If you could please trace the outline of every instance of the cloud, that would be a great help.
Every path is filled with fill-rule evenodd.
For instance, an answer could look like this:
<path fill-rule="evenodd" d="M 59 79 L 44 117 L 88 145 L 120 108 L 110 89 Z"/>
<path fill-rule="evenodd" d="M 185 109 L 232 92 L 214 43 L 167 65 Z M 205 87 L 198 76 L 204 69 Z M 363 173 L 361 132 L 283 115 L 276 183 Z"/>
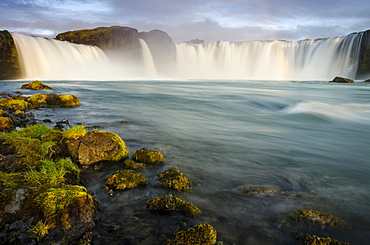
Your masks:
<path fill-rule="evenodd" d="M 320 1 L 306 0 L 191 0 L 184 1 L 166 0 L 74 0 L 2 0 L 0 4 L 0 29 L 6 29 L 10 31 L 18 31 L 38 35 L 45 35 L 54 36 L 58 33 L 65 31 L 115 25 L 128 26 L 136 28 L 140 31 L 148 31 L 154 29 L 160 29 L 167 32 L 176 42 L 198 38 L 205 39 L 206 41 L 229 40 L 284 39 L 288 40 L 345 35 L 352 32 L 370 29 L 370 15 L 370 2 L 366 0 L 324 0 Z"/>

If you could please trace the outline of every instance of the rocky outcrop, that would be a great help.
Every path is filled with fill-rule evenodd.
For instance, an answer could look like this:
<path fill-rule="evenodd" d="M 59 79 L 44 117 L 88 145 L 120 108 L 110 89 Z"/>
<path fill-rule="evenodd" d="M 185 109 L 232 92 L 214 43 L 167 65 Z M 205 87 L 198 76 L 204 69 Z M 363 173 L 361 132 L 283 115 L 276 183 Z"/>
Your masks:
<path fill-rule="evenodd" d="M 0 80 L 9 80 L 16 79 L 20 78 L 21 74 L 20 65 L 19 66 L 18 56 L 14 41 L 11 35 L 8 31 L 4 30 L 5 31 L 0 31 Z"/>
<path fill-rule="evenodd" d="M 335 83 L 354 83 L 354 81 L 352 79 L 340 77 L 336 76 L 338 77 L 336 77 L 331 81 L 328 82 Z"/>
<path fill-rule="evenodd" d="M 366 79 L 370 77 L 370 30 L 366 30 L 363 34 L 361 42 L 360 49 L 358 64 L 356 76 L 356 79 Z"/>
<path fill-rule="evenodd" d="M 23 84 L 21 87 L 21 89 L 25 89 L 38 90 L 52 90 L 54 89 L 49 86 L 44 84 L 37 80 L 26 84 Z"/>

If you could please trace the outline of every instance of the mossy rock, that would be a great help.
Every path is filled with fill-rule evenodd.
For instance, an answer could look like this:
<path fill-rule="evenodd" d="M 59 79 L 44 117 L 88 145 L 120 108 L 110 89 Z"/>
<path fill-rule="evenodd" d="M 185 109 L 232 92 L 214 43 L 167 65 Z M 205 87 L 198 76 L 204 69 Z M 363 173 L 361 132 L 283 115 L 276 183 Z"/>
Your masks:
<path fill-rule="evenodd" d="M 13 120 L 9 117 L 0 117 L 0 132 L 3 129 L 7 129 L 12 128 L 14 124 L 13 125 Z"/>
<path fill-rule="evenodd" d="M 35 81 L 33 81 L 27 84 L 23 84 L 21 87 L 21 89 L 25 89 L 38 90 L 52 90 L 54 89 L 49 86 L 45 85 L 39 81 L 37 80 Z"/>
<path fill-rule="evenodd" d="M 80 105 L 80 102 L 76 96 L 72 95 L 68 95 L 48 94 L 35 94 L 28 98 L 28 101 L 33 104 L 35 108 L 42 107 L 72 107 Z"/>
<path fill-rule="evenodd" d="M 333 239 L 329 237 L 323 238 L 324 237 L 319 237 L 315 235 L 298 235 L 297 238 L 301 241 L 303 245 L 350 245 L 349 243 L 345 242 L 341 242 Z"/>
<path fill-rule="evenodd" d="M 71 186 L 67 186 L 56 188 L 50 188 L 43 192 L 36 198 L 36 202 L 46 218 L 46 221 L 56 226 L 60 226 L 65 230 L 69 230 L 69 236 L 74 236 L 74 234 L 81 234 L 81 230 L 86 231 L 94 226 L 97 213 L 97 206 L 91 195 L 87 193 L 86 188 L 82 186 L 73 185 Z"/>
<path fill-rule="evenodd" d="M 351 227 L 347 222 L 340 218 L 320 211 L 309 209 L 296 209 L 289 213 L 280 216 L 279 225 L 281 227 L 291 228 L 299 230 L 321 230 L 342 229 L 350 229 Z"/>
<path fill-rule="evenodd" d="M 167 240 L 165 244 L 166 245 L 213 245 L 217 243 L 217 232 L 214 227 L 209 224 L 203 223 L 198 225 L 197 225 L 185 231 L 181 231 L 176 233 L 173 238 Z"/>
<path fill-rule="evenodd" d="M 354 81 L 352 79 L 340 77 L 336 76 L 338 77 L 336 77 L 331 81 L 329 82 L 334 83 L 354 83 Z"/>
<path fill-rule="evenodd" d="M 157 151 L 149 149 L 142 149 L 134 152 L 131 159 L 137 162 L 149 164 L 155 164 L 164 163 L 164 159 L 163 154 Z"/>
<path fill-rule="evenodd" d="M 173 196 L 172 194 L 167 194 L 161 197 L 156 197 L 146 202 L 146 205 L 147 209 L 153 212 L 166 213 L 171 213 L 175 211 L 184 213 L 185 214 L 191 216 L 196 216 L 200 214 L 201 214 L 201 212 L 199 208 L 192 204 L 181 199 L 177 196 Z"/>
<path fill-rule="evenodd" d="M 134 161 L 130 159 L 126 159 L 124 162 L 124 166 L 130 168 L 134 170 L 144 170 L 146 166 L 145 164 L 141 163 L 137 163 Z"/>
<path fill-rule="evenodd" d="M 167 170 L 157 175 L 157 176 L 160 180 L 159 184 L 158 185 L 174 189 L 179 192 L 190 192 L 192 189 L 190 185 L 192 183 L 188 179 L 179 169 L 175 168 L 171 168 Z"/>
<path fill-rule="evenodd" d="M 29 101 L 28 103 L 27 101 L 20 99 L 7 98 L 3 98 L 1 99 L 0 100 L 0 106 L 2 107 L 9 108 L 14 110 L 18 110 L 25 111 L 29 109 L 30 107 Z"/>
<path fill-rule="evenodd" d="M 120 190 L 129 189 L 135 187 L 139 185 L 146 185 L 148 181 L 142 174 L 137 172 L 133 170 L 125 170 L 121 171 L 117 171 L 108 177 L 106 184 L 110 187 Z"/>
<path fill-rule="evenodd" d="M 125 143 L 120 136 L 114 133 L 102 131 L 94 130 L 87 133 L 81 137 L 77 139 L 71 139 L 67 141 L 69 151 L 73 159 L 83 165 L 90 165 L 98 162 L 105 161 L 118 161 L 128 157 L 129 153 L 126 147 Z"/>

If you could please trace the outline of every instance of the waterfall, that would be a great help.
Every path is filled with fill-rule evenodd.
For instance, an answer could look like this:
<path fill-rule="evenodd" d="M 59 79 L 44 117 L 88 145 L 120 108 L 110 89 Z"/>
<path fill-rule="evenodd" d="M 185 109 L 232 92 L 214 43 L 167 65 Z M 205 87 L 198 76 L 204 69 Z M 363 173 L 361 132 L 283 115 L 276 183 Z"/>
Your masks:
<path fill-rule="evenodd" d="M 355 79 L 362 33 L 356 33 L 346 36 L 321 39 L 311 39 L 295 41 L 258 41 L 230 42 L 222 41 L 200 44 L 181 43 L 176 45 L 175 53 L 168 52 L 155 54 L 170 58 L 164 59 L 154 57 L 146 42 L 140 38 L 140 54 L 139 61 L 134 58 L 125 57 L 123 53 L 116 52 L 122 59 L 109 59 L 103 51 L 97 47 L 69 43 L 45 38 L 12 33 L 18 51 L 22 73 L 25 79 L 74 80 L 119 80 L 137 78 L 153 78 L 188 79 L 234 79 L 257 80 L 332 80 L 336 75 Z M 154 60 L 166 60 L 166 63 L 156 64 Z"/>
<path fill-rule="evenodd" d="M 97 79 L 104 79 L 106 74 L 106 68 L 110 67 L 108 59 L 102 50 L 96 47 L 91 46 L 74 44 L 41 37 L 35 37 L 24 35 L 17 33 L 12 33 L 18 53 L 22 74 L 24 79 L 39 79 L 62 80 Z"/>
<path fill-rule="evenodd" d="M 361 33 L 359 34 L 353 34 L 343 37 L 339 37 L 311 40 L 289 41 L 259 41 L 237 42 L 227 42 L 221 41 L 203 44 L 195 44 L 181 43 L 176 45 L 176 51 L 177 55 L 175 76 L 193 78 L 230 79 L 273 80 L 330 80 L 336 76 L 342 76 L 354 79 L 357 68 L 358 56 L 361 39 Z"/>
<path fill-rule="evenodd" d="M 143 39 L 139 39 L 141 47 L 141 56 L 143 63 L 143 67 L 145 75 L 145 76 L 154 77 L 156 76 L 156 67 L 150 50 L 148 46 L 144 40 Z"/>

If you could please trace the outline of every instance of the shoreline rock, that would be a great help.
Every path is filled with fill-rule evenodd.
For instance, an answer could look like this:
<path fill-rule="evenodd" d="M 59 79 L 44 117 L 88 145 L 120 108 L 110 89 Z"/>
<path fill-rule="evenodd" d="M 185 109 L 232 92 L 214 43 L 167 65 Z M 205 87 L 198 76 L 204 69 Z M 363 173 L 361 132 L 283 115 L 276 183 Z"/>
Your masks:
<path fill-rule="evenodd" d="M 345 78 L 337 76 L 338 77 L 336 77 L 331 81 L 328 82 L 332 83 L 354 83 L 354 80 L 347 78 Z"/>

